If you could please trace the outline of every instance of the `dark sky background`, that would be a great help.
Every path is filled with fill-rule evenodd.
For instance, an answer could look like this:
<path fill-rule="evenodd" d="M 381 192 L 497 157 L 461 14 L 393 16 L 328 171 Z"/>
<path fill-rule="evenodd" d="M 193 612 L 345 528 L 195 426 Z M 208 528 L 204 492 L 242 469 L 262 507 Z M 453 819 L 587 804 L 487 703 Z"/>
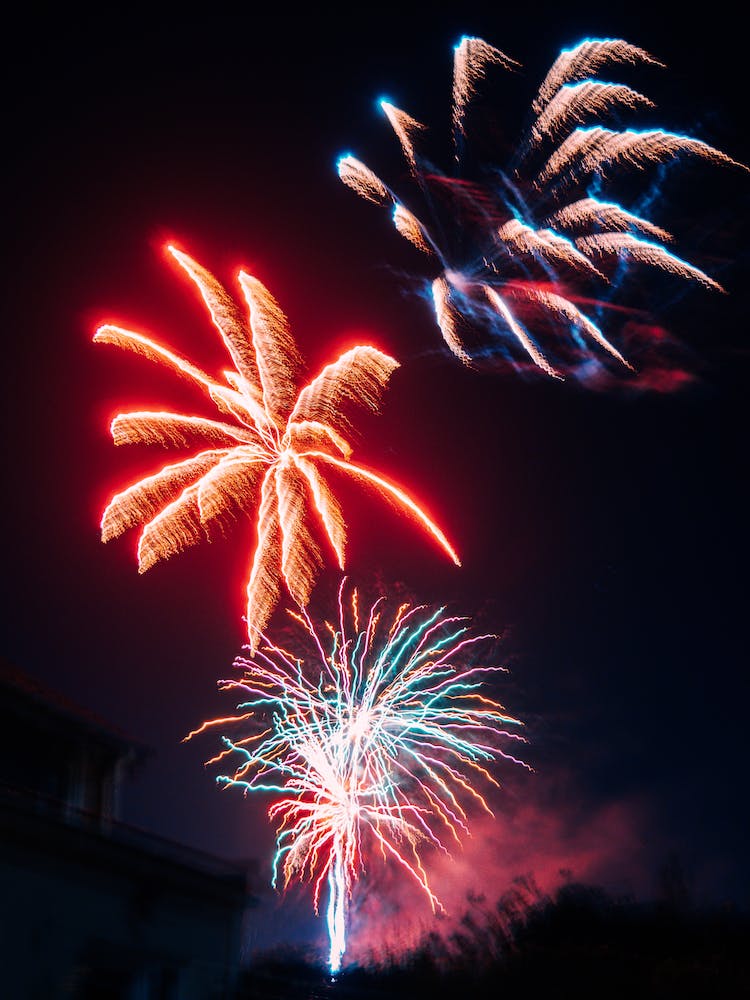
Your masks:
<path fill-rule="evenodd" d="M 227 858 L 258 858 L 264 873 L 274 843 L 262 801 L 219 792 L 201 762 L 216 750 L 211 739 L 183 746 L 180 739 L 200 722 L 234 707 L 215 690 L 243 644 L 242 585 L 254 543 L 251 523 L 138 576 L 133 534 L 103 547 L 97 534 L 100 513 L 112 493 L 157 467 L 162 456 L 112 446 L 107 423 L 117 410 L 153 405 L 200 411 L 201 399 L 163 369 L 123 352 L 90 344 L 95 326 L 107 319 L 150 333 L 215 372 L 225 360 L 199 301 L 160 253 L 171 237 L 231 287 L 239 265 L 263 280 L 283 306 L 312 373 L 356 339 L 374 343 L 401 360 L 378 418 L 362 420 L 357 459 L 389 475 L 423 500 L 462 554 L 460 570 L 374 497 L 348 490 L 351 577 L 366 588 L 379 578 L 506 630 L 503 656 L 513 667 L 502 697 L 529 724 L 531 776 L 508 776 L 508 833 L 476 837 L 475 871 L 492 873 L 498 893 L 514 873 L 563 868 L 647 895 L 658 891 L 660 867 L 677 855 L 697 900 L 748 902 L 748 864 L 746 416 L 748 373 L 747 178 L 736 171 L 685 164 L 672 174 L 652 217 L 685 238 L 679 249 L 724 282 L 726 297 L 673 280 L 650 281 L 654 318 L 689 348 L 700 380 L 675 393 L 592 392 L 569 383 L 467 371 L 445 348 L 425 303 L 408 291 L 405 275 L 432 277 L 424 259 L 397 236 L 386 214 L 353 195 L 335 175 L 337 155 L 350 150 L 373 166 L 400 169 L 396 142 L 374 102 L 383 94 L 448 138 L 452 46 L 462 34 L 478 34 L 524 64 L 497 113 L 505 141 L 512 142 L 536 87 L 560 49 L 587 36 L 619 36 L 648 49 L 669 66 L 639 82 L 659 106 L 660 125 L 694 134 L 748 163 L 741 76 L 747 59 L 728 4 L 713 4 L 698 22 L 681 5 L 541 4 L 425 14 L 415 5 L 309 13 L 100 14 L 51 14 L 5 36 L 4 269 L 4 610 L 2 655 L 155 751 L 126 793 L 125 817 L 136 825 Z M 338 580 L 329 573 L 316 593 L 323 602 Z"/>

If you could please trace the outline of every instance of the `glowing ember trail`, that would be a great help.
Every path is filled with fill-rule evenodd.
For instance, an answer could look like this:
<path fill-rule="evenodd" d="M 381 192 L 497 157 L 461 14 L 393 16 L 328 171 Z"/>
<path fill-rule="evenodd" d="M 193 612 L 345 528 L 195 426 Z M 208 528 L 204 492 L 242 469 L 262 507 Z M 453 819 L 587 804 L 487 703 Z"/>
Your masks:
<path fill-rule="evenodd" d="M 247 586 L 247 629 L 252 644 L 265 626 L 279 598 L 282 579 L 297 604 L 305 607 L 324 560 L 310 524 L 310 512 L 329 542 L 341 570 L 345 563 L 346 525 L 337 497 L 320 468 L 328 467 L 373 487 L 427 532 L 458 566 L 459 558 L 442 531 L 404 490 L 372 471 L 351 462 L 349 409 L 355 404 L 377 412 L 383 388 L 399 362 L 371 346 L 357 346 L 341 355 L 298 392 L 296 382 L 301 365 L 285 316 L 267 289 L 256 279 L 240 271 L 239 278 L 249 318 L 213 276 L 184 253 L 170 246 L 169 252 L 197 286 L 233 364 L 220 383 L 188 361 L 141 334 L 106 324 L 97 330 L 93 341 L 129 349 L 162 363 L 202 387 L 225 419 L 217 420 L 177 413 L 136 411 L 117 415 L 110 426 L 115 444 L 141 443 L 183 448 L 196 444 L 204 449 L 179 462 L 166 466 L 114 496 L 104 511 L 100 527 L 105 542 L 138 525 L 143 525 L 138 542 L 139 572 L 207 537 L 209 530 L 235 514 L 257 508 L 257 543 Z"/>
<path fill-rule="evenodd" d="M 426 847 L 448 852 L 445 844 L 468 832 L 469 803 L 493 815 L 476 782 L 499 786 L 489 769 L 500 759 L 529 767 L 503 747 L 514 741 L 527 742 L 514 730 L 522 724 L 482 690 L 488 675 L 505 669 L 481 663 L 475 647 L 495 636 L 471 634 L 468 618 L 405 603 L 386 616 L 381 597 L 361 619 L 356 589 L 345 606 L 345 582 L 341 581 L 338 623 L 315 627 L 307 612 L 291 613 L 304 635 L 305 654 L 293 654 L 258 637 L 252 657 L 236 659 L 242 677 L 218 682 L 221 689 L 234 691 L 240 699 L 237 716 L 209 721 L 185 738 L 189 739 L 211 727 L 233 725 L 239 735 L 221 738 L 225 748 L 207 763 L 214 764 L 234 755 L 240 758 L 234 773 L 216 778 L 223 785 L 275 796 L 268 813 L 277 831 L 272 884 L 310 881 L 317 914 L 324 886 L 328 893 L 326 913 L 330 944 L 329 962 L 332 973 L 340 968 L 346 946 L 346 915 L 354 884 L 374 855 L 396 864 L 421 887 L 434 911 L 442 906 L 431 888 L 421 854 Z"/>
<path fill-rule="evenodd" d="M 596 371 L 634 369 L 622 351 L 601 330 L 604 311 L 623 310 L 611 302 L 628 267 L 644 266 L 721 291 L 718 282 L 661 245 L 673 239 L 668 231 L 643 217 L 640 205 L 627 207 L 595 197 L 614 174 L 628 167 L 639 170 L 683 156 L 748 169 L 699 139 L 659 129 L 618 128 L 622 117 L 655 106 L 648 97 L 624 84 L 592 78 L 606 66 L 631 71 L 642 65 L 663 67 L 651 54 L 620 39 L 588 39 L 560 53 L 532 101 L 532 119 L 506 166 L 486 165 L 476 180 L 470 178 L 465 149 L 471 138 L 472 109 L 480 85 L 494 70 L 515 72 L 520 64 L 479 38 L 464 37 L 454 49 L 452 115 L 455 174 L 445 175 L 419 152 L 426 127 L 387 101 L 380 105 L 397 137 L 415 183 L 414 196 L 428 213 L 429 225 L 370 169 L 349 153 L 338 160 L 339 178 L 362 198 L 391 209 L 396 230 L 438 266 L 425 291 L 446 344 L 469 367 L 501 358 L 518 369 L 529 368 L 557 378 L 570 373 L 587 380 Z M 538 335 L 558 332 L 548 347 L 539 346 Z"/>

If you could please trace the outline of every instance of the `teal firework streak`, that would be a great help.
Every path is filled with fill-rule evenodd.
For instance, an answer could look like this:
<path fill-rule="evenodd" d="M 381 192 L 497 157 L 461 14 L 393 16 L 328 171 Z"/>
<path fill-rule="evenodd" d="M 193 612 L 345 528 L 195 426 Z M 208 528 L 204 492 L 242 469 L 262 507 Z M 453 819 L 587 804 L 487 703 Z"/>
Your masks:
<path fill-rule="evenodd" d="M 376 601 L 361 620 L 356 589 L 345 604 L 345 581 L 341 581 L 338 625 L 326 622 L 316 628 L 306 611 L 290 613 L 303 635 L 306 652 L 301 656 L 261 639 L 252 658 L 237 658 L 241 678 L 221 681 L 220 688 L 239 693 L 238 715 L 201 726 L 231 725 L 239 731 L 209 763 L 239 757 L 235 771 L 216 778 L 223 785 L 274 795 L 268 814 L 277 829 L 277 847 L 273 863 L 273 886 L 310 880 L 316 913 L 326 884 L 331 972 L 339 970 L 345 950 L 347 904 L 367 857 L 377 854 L 401 867 L 425 892 L 433 909 L 441 908 L 421 857 L 425 846 L 447 851 L 446 844 L 468 832 L 469 804 L 492 812 L 478 786 L 499 784 L 490 769 L 501 759 L 526 766 L 507 749 L 523 738 L 517 730 L 522 724 L 484 691 L 489 676 L 505 669 L 478 661 L 477 647 L 496 636 L 472 634 L 468 618 L 446 615 L 445 610 L 405 604 L 386 616 L 384 597 Z"/>

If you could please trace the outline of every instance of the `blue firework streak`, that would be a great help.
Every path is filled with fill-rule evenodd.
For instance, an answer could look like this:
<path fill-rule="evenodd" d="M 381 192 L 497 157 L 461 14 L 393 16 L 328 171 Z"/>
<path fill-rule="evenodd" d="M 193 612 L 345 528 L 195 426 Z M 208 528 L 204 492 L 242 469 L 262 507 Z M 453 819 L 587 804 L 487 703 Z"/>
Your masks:
<path fill-rule="evenodd" d="M 715 279 L 668 248 L 672 235 L 633 209 L 602 195 L 602 187 L 620 170 L 668 163 L 685 154 L 717 164 L 747 168 L 697 138 L 663 130 L 610 127 L 600 122 L 618 123 L 624 114 L 655 106 L 648 97 L 626 85 L 596 78 L 599 69 L 614 65 L 661 64 L 644 50 L 619 39 L 587 39 L 560 53 L 532 101 L 532 118 L 507 165 L 488 169 L 481 181 L 467 181 L 464 169 L 470 107 L 480 84 L 493 66 L 514 72 L 520 64 L 479 38 L 464 37 L 454 49 L 452 112 L 455 171 L 447 176 L 421 155 L 419 142 L 425 127 L 385 99 L 379 103 L 402 147 L 421 207 L 418 213 L 352 153 L 340 157 L 337 168 L 342 181 L 364 198 L 391 209 L 396 230 L 437 264 L 438 272 L 427 289 L 438 325 L 449 348 L 463 363 L 474 367 L 486 356 L 502 355 L 518 369 L 529 368 L 561 379 L 565 373 L 582 374 L 593 362 L 633 370 L 632 364 L 602 330 L 602 317 L 627 267 L 640 264 L 722 291 Z M 551 347 L 539 345 L 543 334 L 554 334 Z"/>
<path fill-rule="evenodd" d="M 367 859 L 375 854 L 397 865 L 422 888 L 434 910 L 441 904 L 430 885 L 420 852 L 428 845 L 446 851 L 446 844 L 468 832 L 470 805 L 491 812 L 480 785 L 498 785 L 490 768 L 501 759 L 528 767 L 508 750 L 512 742 L 526 742 L 517 730 L 522 724 L 484 691 L 486 676 L 505 669 L 477 661 L 477 647 L 496 636 L 473 634 L 468 618 L 446 615 L 445 610 L 404 604 L 388 616 L 382 597 L 361 617 L 356 589 L 345 604 L 345 581 L 341 581 L 338 624 L 324 623 L 316 628 L 306 611 L 290 613 L 300 630 L 305 651 L 299 655 L 260 638 L 252 658 L 237 658 L 241 678 L 221 681 L 220 687 L 240 694 L 237 716 L 209 721 L 187 737 L 217 725 L 236 728 L 239 735 L 221 737 L 225 748 L 208 763 L 240 758 L 233 773 L 218 776 L 219 784 L 274 796 L 268 813 L 277 830 L 272 884 L 287 886 L 293 881 L 311 881 L 316 913 L 327 887 L 326 917 L 330 941 L 329 963 L 332 973 L 340 968 L 346 946 L 346 906 Z"/>

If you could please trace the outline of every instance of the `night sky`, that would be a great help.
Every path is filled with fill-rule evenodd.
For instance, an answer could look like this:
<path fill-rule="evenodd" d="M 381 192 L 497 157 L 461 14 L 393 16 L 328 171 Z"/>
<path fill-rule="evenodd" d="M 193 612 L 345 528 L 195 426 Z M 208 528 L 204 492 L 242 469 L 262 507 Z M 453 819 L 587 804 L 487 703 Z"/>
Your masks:
<path fill-rule="evenodd" d="M 124 817 L 138 826 L 229 859 L 257 858 L 264 875 L 274 843 L 262 800 L 219 791 L 201 763 L 217 749 L 211 738 L 184 745 L 180 739 L 205 719 L 234 708 L 215 688 L 244 642 L 242 589 L 254 542 L 252 522 L 138 576 L 134 532 L 104 547 L 99 540 L 98 517 L 111 494 L 159 467 L 163 456 L 144 449 L 114 449 L 107 424 L 117 410 L 154 406 L 211 414 L 198 394 L 157 365 L 90 340 L 98 323 L 112 321 L 154 335 L 214 373 L 225 364 L 220 344 L 195 294 L 161 255 L 163 242 L 173 239 L 231 288 L 240 265 L 265 282 L 284 308 L 311 375 L 355 341 L 372 343 L 400 359 L 379 416 L 363 418 L 355 458 L 406 486 L 432 513 L 462 554 L 461 570 L 374 496 L 351 488 L 342 493 L 350 527 L 349 574 L 363 588 L 387 587 L 471 615 L 504 635 L 501 654 L 512 670 L 500 693 L 507 707 L 527 721 L 532 774 L 507 774 L 506 819 L 474 838 L 472 866 L 501 891 L 514 874 L 562 869 L 646 896 L 659 892 L 660 869 L 677 858 L 696 901 L 748 903 L 746 490 L 748 353 L 747 174 L 685 162 L 668 177 L 651 217 L 680 236 L 682 254 L 722 281 L 728 296 L 644 274 L 654 320 L 679 339 L 698 378 L 679 392 L 590 391 L 574 383 L 464 369 L 444 346 L 425 301 L 413 293 L 430 264 L 396 234 L 386 213 L 356 197 L 336 177 L 336 157 L 350 151 L 392 179 L 403 169 L 396 142 L 375 101 L 384 94 L 448 140 L 452 47 L 463 33 L 481 36 L 524 64 L 496 110 L 505 144 L 518 135 L 529 101 L 560 48 L 588 37 L 622 37 L 658 56 L 669 68 L 645 73 L 638 83 L 658 104 L 658 124 L 699 137 L 748 163 L 740 78 L 747 58 L 726 4 L 711 4 L 706 19 L 690 21 L 683 6 L 579 3 L 418 15 L 411 4 L 334 14 L 251 13 L 51 15 L 6 34 L 4 151 L 4 602 L 2 656 L 154 751 L 126 791 Z M 334 593 L 339 577 L 330 571 L 315 592 L 322 605 Z"/>

